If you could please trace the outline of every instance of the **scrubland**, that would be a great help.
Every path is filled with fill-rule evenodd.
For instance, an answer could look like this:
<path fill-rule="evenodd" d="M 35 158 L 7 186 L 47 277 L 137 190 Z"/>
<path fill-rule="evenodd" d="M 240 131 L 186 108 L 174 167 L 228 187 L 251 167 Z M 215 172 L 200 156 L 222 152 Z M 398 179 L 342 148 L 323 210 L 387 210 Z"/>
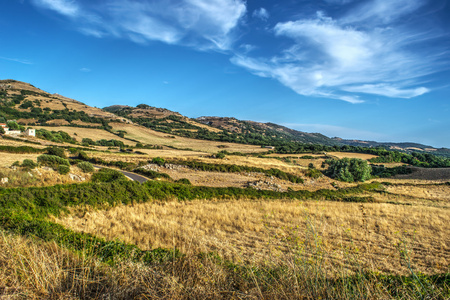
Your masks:
<path fill-rule="evenodd" d="M 181 148 L 192 148 L 198 151 L 170 149 L 139 149 L 142 154 L 114 153 L 87 151 L 88 155 L 106 160 L 146 164 L 154 157 L 163 157 L 167 160 L 194 161 L 211 164 L 256 167 L 266 170 L 273 168 L 304 178 L 304 183 L 294 183 L 262 173 L 242 172 L 213 172 L 180 166 L 174 167 L 159 166 L 158 172 L 169 174 L 172 181 L 167 183 L 154 181 L 146 186 L 128 181 L 121 183 L 87 183 L 75 186 L 69 184 L 77 182 L 48 168 L 29 170 L 5 168 L 26 158 L 36 161 L 37 154 L 2 153 L 0 173 L 12 180 L 0 187 L 0 214 L 0 225 L 7 229 L 0 229 L 0 299 L 393 299 L 450 299 L 450 187 L 446 176 L 448 169 L 425 170 L 420 173 L 371 180 L 379 183 L 360 187 L 358 183 L 339 182 L 327 177 L 311 178 L 306 175 L 310 162 L 318 169 L 324 160 L 323 154 L 304 159 L 302 155 L 254 156 L 226 155 L 225 159 L 212 158 L 211 154 L 220 151 L 217 143 L 177 138 L 168 140 Z M 262 192 L 243 188 L 253 181 L 271 181 L 282 189 L 276 192 L 269 186 L 262 186 Z M 233 145 L 226 151 L 261 152 L 261 148 L 255 146 Z M 167 141 L 162 133 L 155 134 L 155 140 L 147 132 L 147 143 L 158 144 L 159 139 Z M 84 177 L 88 182 L 91 175 L 82 173 L 76 166 L 71 166 L 70 173 Z M 183 178 L 189 179 L 192 185 L 172 182 Z M 162 252 L 164 256 L 154 259 L 152 254 Z M 20 224 L 20 230 L 11 229 L 15 223 Z M 128 138 L 138 133 L 129 129 Z M 371 156 L 352 155 L 368 160 Z"/>

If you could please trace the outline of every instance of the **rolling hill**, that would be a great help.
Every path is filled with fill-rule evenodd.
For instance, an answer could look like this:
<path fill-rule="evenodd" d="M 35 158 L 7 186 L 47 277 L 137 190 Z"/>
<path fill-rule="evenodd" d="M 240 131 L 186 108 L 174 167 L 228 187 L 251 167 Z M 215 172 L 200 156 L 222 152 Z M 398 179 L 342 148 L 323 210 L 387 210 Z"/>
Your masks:
<path fill-rule="evenodd" d="M 165 108 L 158 108 L 143 104 L 133 107 L 125 105 L 114 105 L 101 109 L 89 106 L 76 100 L 68 98 L 58 94 L 50 94 L 28 83 L 9 79 L 0 81 L 0 122 L 15 119 L 19 124 L 39 126 L 66 126 L 95 128 L 115 132 L 121 131 L 117 124 L 139 125 L 160 133 L 167 134 L 172 138 L 177 136 L 189 139 L 205 140 L 226 143 L 235 143 L 262 146 L 283 146 L 291 143 L 314 144 L 333 146 L 346 145 L 366 147 L 382 147 L 387 149 L 405 152 L 425 152 L 445 156 L 450 156 L 450 149 L 433 147 L 416 143 L 383 143 L 371 141 L 349 140 L 338 138 L 331 138 L 319 133 L 308 133 L 292 129 L 272 123 L 263 123 L 251 121 L 244 121 L 229 117 L 208 117 L 190 118 Z M 108 123 L 115 123 L 114 128 Z"/>

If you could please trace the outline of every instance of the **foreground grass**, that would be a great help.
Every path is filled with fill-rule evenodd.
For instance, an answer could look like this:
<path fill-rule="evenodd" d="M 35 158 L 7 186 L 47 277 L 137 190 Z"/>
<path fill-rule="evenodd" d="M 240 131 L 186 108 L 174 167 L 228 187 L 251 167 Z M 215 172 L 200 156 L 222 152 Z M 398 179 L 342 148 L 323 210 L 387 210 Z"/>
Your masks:
<path fill-rule="evenodd" d="M 371 198 L 354 196 L 354 194 L 381 191 L 383 187 L 378 184 L 361 186 L 339 191 L 296 192 L 282 193 L 244 189 L 217 189 L 162 182 L 151 182 L 141 185 L 133 182 L 121 181 L 109 183 L 91 183 L 38 188 L 0 189 L 0 294 L 10 298 L 29 299 L 89 299 L 93 298 L 132 299 L 158 298 L 165 299 L 219 299 L 230 298 L 253 299 L 257 298 L 270 299 L 369 299 L 415 299 L 420 298 L 445 299 L 450 297 L 448 273 L 430 276 L 421 274 L 409 262 L 409 247 L 400 248 L 401 258 L 407 263 L 409 272 L 407 276 L 381 275 L 359 263 L 357 252 L 350 248 L 344 255 L 344 260 L 357 266 L 351 271 L 338 261 L 329 268 L 324 266 L 330 255 L 313 226 L 307 228 L 308 242 L 301 244 L 299 240 L 280 238 L 285 250 L 277 253 L 268 252 L 262 261 L 229 261 L 212 252 L 180 254 L 177 249 L 157 249 L 146 251 L 118 240 L 106 240 L 88 233 L 76 232 L 48 220 L 50 215 L 57 216 L 69 211 L 69 207 L 84 205 L 94 208 L 128 205 L 156 200 L 231 199 L 255 199 L 298 198 L 327 199 L 337 201 L 367 202 Z"/>
<path fill-rule="evenodd" d="M 396 205 L 384 203 L 353 203 L 321 201 L 273 200 L 248 200 L 243 199 L 222 201 L 198 200 L 186 202 L 171 201 L 130 205 L 121 205 L 107 210 L 95 210 L 83 207 L 72 209 L 70 214 L 55 221 L 78 232 L 86 232 L 112 240 L 118 238 L 141 248 L 149 250 L 159 247 L 171 249 L 175 247 L 185 254 L 214 251 L 224 258 L 236 262 L 260 263 L 268 260 L 269 255 L 272 261 L 281 258 L 293 247 L 300 248 L 307 244 L 318 243 L 326 256 L 323 263 L 329 274 L 334 271 L 333 264 L 340 263 L 350 272 L 362 267 L 387 274 L 409 274 L 408 266 L 401 257 L 401 251 L 405 245 L 416 271 L 430 274 L 446 272 L 450 263 L 450 226 L 448 222 L 450 213 L 448 209 L 418 205 Z M 346 259 L 349 253 L 357 256 L 358 265 Z"/>
<path fill-rule="evenodd" d="M 255 265 L 230 263 L 213 254 L 204 254 L 180 257 L 146 264 L 126 259 L 118 260 L 113 265 L 103 263 L 96 255 L 96 251 L 88 248 L 82 253 L 75 253 L 59 246 L 54 242 L 43 242 L 30 238 L 25 238 L 0 231 L 0 294 L 10 299 L 393 299 L 447 299 L 450 295 L 450 275 L 427 276 L 415 273 L 409 276 L 385 276 L 362 270 L 352 275 L 343 273 L 337 278 L 332 278 L 322 269 L 320 256 L 316 259 L 305 260 L 293 251 L 288 254 L 280 262 Z"/>

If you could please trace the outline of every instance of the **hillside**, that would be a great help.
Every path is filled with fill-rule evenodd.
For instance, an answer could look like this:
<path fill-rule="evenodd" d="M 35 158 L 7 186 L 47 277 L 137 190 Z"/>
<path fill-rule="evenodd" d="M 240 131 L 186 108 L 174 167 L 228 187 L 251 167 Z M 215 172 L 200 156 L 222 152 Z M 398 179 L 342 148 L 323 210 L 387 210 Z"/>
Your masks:
<path fill-rule="evenodd" d="M 382 142 L 370 141 L 356 140 L 344 139 L 336 137 L 331 138 L 338 143 L 346 145 L 364 147 L 381 147 L 385 148 L 389 150 L 407 152 L 407 153 L 414 152 L 425 152 L 437 155 L 450 157 L 450 149 L 446 148 L 436 148 L 428 145 L 424 145 L 419 143 L 409 142 Z"/>
<path fill-rule="evenodd" d="M 295 141 L 303 143 L 330 145 L 337 145 L 338 143 L 320 133 L 308 133 L 291 129 L 283 126 L 272 123 L 263 123 L 252 121 L 244 121 L 233 118 L 221 117 L 208 117 L 204 116 L 194 119 L 197 121 L 211 126 L 217 128 L 225 130 L 229 132 L 246 135 L 254 133 L 260 134 L 265 137 L 287 141 Z"/>
<path fill-rule="evenodd" d="M 158 108 L 143 104 L 133 107 L 125 105 L 114 105 L 101 109 L 89 106 L 76 100 L 68 98 L 58 94 L 50 94 L 28 83 L 7 79 L 9 80 L 0 80 L 0 121 L 14 120 L 23 125 L 88 127 L 120 132 L 120 126 L 115 125 L 113 129 L 108 123 L 116 123 L 140 125 L 158 132 L 190 139 L 205 140 L 223 143 L 235 143 L 262 146 L 268 146 L 296 148 L 293 144 L 301 144 L 335 146 L 349 145 L 359 147 L 382 147 L 390 150 L 406 152 L 423 152 L 450 157 L 450 149 L 433 147 L 416 143 L 384 143 L 372 141 L 350 140 L 338 138 L 329 138 L 319 133 L 308 133 L 291 129 L 274 123 L 263 123 L 251 121 L 244 121 L 228 117 L 201 117 L 193 119 L 176 112 L 163 108 Z"/>
<path fill-rule="evenodd" d="M 116 115 L 85 104 L 76 100 L 65 97 L 58 94 L 51 94 L 37 88 L 30 84 L 14 80 L 0 80 L 0 118 L 9 119 L 15 119 L 19 123 L 27 125 L 65 125 L 82 126 L 99 127 L 104 126 L 105 121 L 114 121 L 127 122 L 129 121 Z"/>

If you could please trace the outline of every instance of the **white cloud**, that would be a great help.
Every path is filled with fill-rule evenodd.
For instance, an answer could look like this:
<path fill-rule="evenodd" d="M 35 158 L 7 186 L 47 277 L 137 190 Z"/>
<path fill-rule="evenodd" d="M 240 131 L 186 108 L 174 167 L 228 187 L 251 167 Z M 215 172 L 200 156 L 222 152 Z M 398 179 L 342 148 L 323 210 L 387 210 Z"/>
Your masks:
<path fill-rule="evenodd" d="M 395 98 L 412 98 L 430 91 L 424 87 L 417 87 L 419 78 L 436 72 L 437 62 L 443 55 L 423 55 L 419 52 L 411 52 L 417 44 L 426 42 L 437 36 L 420 32 L 409 31 L 403 28 L 380 25 L 366 30 L 355 26 L 343 25 L 339 19 L 335 20 L 327 16 L 322 12 L 318 12 L 316 18 L 310 19 L 304 19 L 279 23 L 274 27 L 273 31 L 277 37 L 289 38 L 293 43 L 281 53 L 271 57 L 251 57 L 247 55 L 237 55 L 231 59 L 233 63 L 247 69 L 258 76 L 273 78 L 301 95 L 337 99 L 352 103 L 359 103 L 364 102 L 354 93 L 361 93 L 372 94 Z M 411 7 L 406 4 L 407 8 L 397 10 L 398 14 L 407 13 Z M 377 6 L 377 12 L 384 11 Z M 378 1 L 374 1 L 377 5 L 381 5 Z"/>
<path fill-rule="evenodd" d="M 368 22 L 370 23 L 380 21 L 384 23 L 392 22 L 403 16 L 413 12 L 425 4 L 425 0 L 373 0 L 363 3 L 353 10 L 345 17 L 341 21 L 343 24 L 359 22 Z"/>
<path fill-rule="evenodd" d="M 379 95 L 396 98 L 405 98 L 407 99 L 422 95 L 429 92 L 430 90 L 424 87 L 420 87 L 412 89 L 402 89 L 391 85 L 385 84 L 364 84 L 366 85 L 345 87 L 342 89 L 350 92 L 365 93 Z"/>
<path fill-rule="evenodd" d="M 53 10 L 63 15 L 69 16 L 70 17 L 74 17 L 78 15 L 80 11 L 79 7 L 76 1 L 72 0 L 33 0 L 34 3 L 39 6 L 48 9 Z"/>
<path fill-rule="evenodd" d="M 266 21 L 270 16 L 268 12 L 265 8 L 260 8 L 256 10 L 255 10 L 252 15 L 253 17 L 258 18 L 264 21 Z"/>
<path fill-rule="evenodd" d="M 116 0 L 97 2 L 82 0 L 78 2 L 66 0 L 32 0 L 35 5 L 53 10 L 63 15 L 72 17 L 75 27 L 84 34 L 100 38 L 107 36 L 130 39 L 135 42 L 144 43 L 151 41 L 159 41 L 170 44 L 179 44 L 201 49 L 229 50 L 234 40 L 231 32 L 238 26 L 240 19 L 246 14 L 246 6 L 244 0 L 168 0 L 164 1 L 154 0 Z"/>
<path fill-rule="evenodd" d="M 11 58 L 5 57 L 0 57 L 0 59 L 10 61 L 19 63 L 24 64 L 30 65 L 34 63 L 24 59 Z"/>
<path fill-rule="evenodd" d="M 91 72 L 92 70 L 88 68 L 82 67 L 84 68 L 82 68 L 78 71 L 85 72 L 88 73 L 86 72 Z"/>

